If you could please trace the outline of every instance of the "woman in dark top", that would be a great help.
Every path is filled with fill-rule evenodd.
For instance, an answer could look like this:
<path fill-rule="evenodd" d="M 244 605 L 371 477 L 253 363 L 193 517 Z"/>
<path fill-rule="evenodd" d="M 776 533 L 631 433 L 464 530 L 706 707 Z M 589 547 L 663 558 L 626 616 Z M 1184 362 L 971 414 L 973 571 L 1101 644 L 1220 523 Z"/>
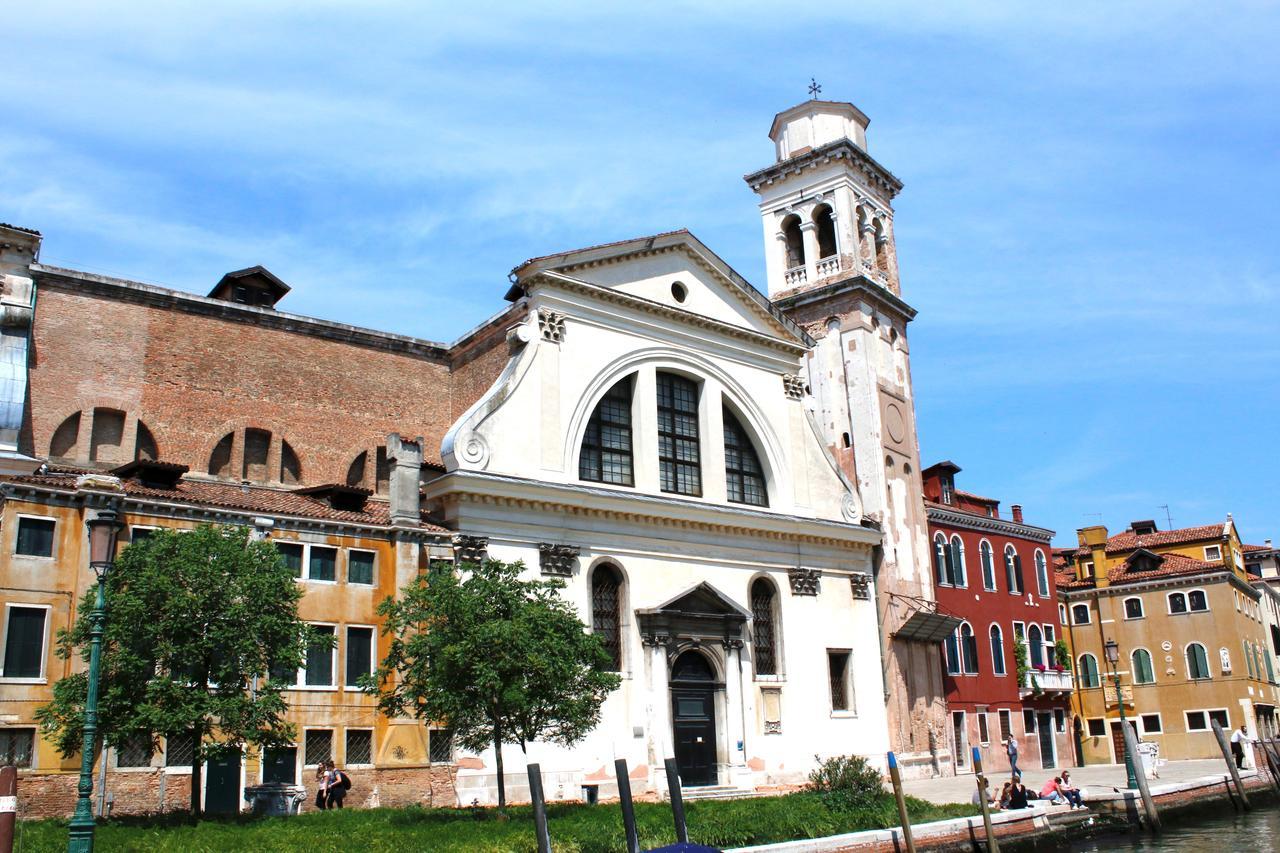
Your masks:
<path fill-rule="evenodd" d="M 1011 783 L 1009 794 L 1009 809 L 1022 809 L 1028 807 L 1028 794 L 1026 789 L 1021 782 L 1021 775 L 1014 775 Z"/>

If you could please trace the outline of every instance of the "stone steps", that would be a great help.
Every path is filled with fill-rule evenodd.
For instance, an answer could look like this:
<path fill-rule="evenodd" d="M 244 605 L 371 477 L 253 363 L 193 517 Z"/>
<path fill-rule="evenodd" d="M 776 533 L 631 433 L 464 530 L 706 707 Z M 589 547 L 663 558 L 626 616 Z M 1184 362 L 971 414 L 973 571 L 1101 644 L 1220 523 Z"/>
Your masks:
<path fill-rule="evenodd" d="M 755 792 L 751 789 L 728 786 L 699 786 L 695 787 L 681 787 L 682 799 L 686 801 L 718 799 L 717 800 L 746 798 L 754 796 Z"/>

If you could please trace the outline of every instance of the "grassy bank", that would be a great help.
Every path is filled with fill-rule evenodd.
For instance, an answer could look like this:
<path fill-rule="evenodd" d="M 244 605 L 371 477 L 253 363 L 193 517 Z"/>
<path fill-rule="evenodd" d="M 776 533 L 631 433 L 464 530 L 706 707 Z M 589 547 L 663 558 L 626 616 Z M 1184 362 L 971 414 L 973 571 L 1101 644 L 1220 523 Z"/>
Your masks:
<path fill-rule="evenodd" d="M 309 853 L 420 850 L 477 853 L 522 853 L 536 849 L 530 808 L 512 807 L 509 820 L 500 820 L 492 810 L 404 808 L 315 813 L 281 819 L 206 821 L 191 827 L 172 815 L 163 820 L 124 819 L 108 821 L 97 829 L 98 849 L 106 851 L 305 851 Z M 887 795 L 872 808 L 844 812 L 830 811 L 816 794 L 799 793 L 786 796 L 726 801 L 702 801 L 687 804 L 691 840 L 723 848 L 828 835 L 898 825 L 893 799 Z M 617 803 L 597 806 L 557 805 L 549 807 L 551 836 L 556 853 L 613 853 L 626 847 Z M 27 821 L 18 825 L 15 853 L 52 853 L 66 848 L 66 821 Z M 639 803 L 636 810 L 642 849 L 675 842 L 668 805 Z M 937 805 L 909 797 L 909 808 L 913 823 L 971 815 L 977 810 L 969 805 Z"/>

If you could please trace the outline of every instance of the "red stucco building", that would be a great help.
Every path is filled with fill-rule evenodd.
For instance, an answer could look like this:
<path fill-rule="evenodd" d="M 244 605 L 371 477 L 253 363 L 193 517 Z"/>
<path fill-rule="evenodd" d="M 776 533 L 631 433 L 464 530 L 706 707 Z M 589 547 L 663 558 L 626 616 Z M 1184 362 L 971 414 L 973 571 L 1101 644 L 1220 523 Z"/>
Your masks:
<path fill-rule="evenodd" d="M 961 469 L 952 462 L 940 462 L 922 472 L 938 609 L 963 621 L 944 642 L 943 675 L 950 720 L 948 735 L 958 772 L 972 771 L 971 747 L 980 747 L 986 771 L 1009 769 L 1004 740 L 1011 735 L 1019 742 L 1019 769 L 1025 772 L 1075 765 L 1077 753 L 1071 743 L 1070 696 L 1073 684 L 1068 655 L 1060 657 L 1055 646 L 1062 635 L 1050 546 L 1053 531 L 1027 524 L 1018 505 L 1011 506 L 1011 518 L 1000 517 L 999 501 L 957 490 L 954 477 Z M 1023 676 L 1019 679 L 1019 657 L 1025 655 Z"/>

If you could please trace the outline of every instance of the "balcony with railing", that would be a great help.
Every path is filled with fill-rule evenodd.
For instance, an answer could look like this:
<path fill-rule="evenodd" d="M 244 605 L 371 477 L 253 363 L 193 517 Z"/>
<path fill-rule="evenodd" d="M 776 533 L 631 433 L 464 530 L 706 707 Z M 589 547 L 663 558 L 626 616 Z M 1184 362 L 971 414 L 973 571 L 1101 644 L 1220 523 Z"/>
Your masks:
<path fill-rule="evenodd" d="M 840 259 L 838 255 L 833 255 L 819 259 L 816 264 L 815 272 L 817 278 L 823 278 L 837 274 L 840 270 Z"/>
<path fill-rule="evenodd" d="M 1020 686 L 1020 695 L 1024 697 L 1035 694 L 1038 690 L 1042 694 L 1051 696 L 1069 693 L 1074 689 L 1074 681 L 1072 672 L 1065 670 L 1059 672 L 1051 668 L 1047 668 L 1043 671 L 1032 668 L 1026 675 L 1023 682 Z"/>
<path fill-rule="evenodd" d="M 785 271 L 784 276 L 784 281 L 788 287 L 793 287 L 807 283 L 807 271 L 805 266 L 801 265 L 792 268 Z"/>

